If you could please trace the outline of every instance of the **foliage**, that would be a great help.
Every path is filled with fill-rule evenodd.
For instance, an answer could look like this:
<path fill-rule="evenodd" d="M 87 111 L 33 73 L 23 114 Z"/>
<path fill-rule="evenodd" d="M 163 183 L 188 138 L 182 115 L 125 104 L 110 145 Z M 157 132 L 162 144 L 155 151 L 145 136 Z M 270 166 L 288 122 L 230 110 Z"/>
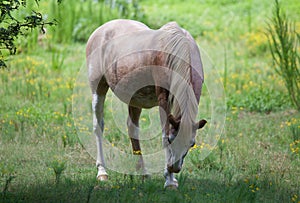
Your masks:
<path fill-rule="evenodd" d="M 73 89 L 79 67 L 84 69 L 85 43 L 71 43 L 80 42 L 87 38 L 98 22 L 99 13 L 88 16 L 88 5 L 93 5 L 93 11 L 97 11 L 99 4 L 90 4 L 86 1 L 80 1 L 83 12 L 75 16 L 86 16 L 79 27 L 76 38 L 72 35 L 58 43 L 57 33 L 59 29 L 48 29 L 44 43 L 33 45 L 38 40 L 32 40 L 27 52 L 22 51 L 6 64 L 11 68 L 0 70 L 0 113 L 0 202 L 179 202 L 300 202 L 299 151 L 300 147 L 299 136 L 300 113 L 291 108 L 287 90 L 283 88 L 284 80 L 274 73 L 267 61 L 271 58 L 271 54 L 265 51 L 265 36 L 261 35 L 262 23 L 270 10 L 268 1 L 252 0 L 242 1 L 224 0 L 220 1 L 214 0 L 148 0 L 140 3 L 147 16 L 146 23 L 153 28 L 157 28 L 168 21 L 174 20 L 192 32 L 200 46 L 212 57 L 216 70 L 226 85 L 227 104 L 228 108 L 225 129 L 216 145 L 198 140 L 212 129 L 208 124 L 197 138 L 196 146 L 186 157 L 182 173 L 176 175 L 181 185 L 177 191 L 163 190 L 164 179 L 161 173 L 153 174 L 151 179 L 144 180 L 137 176 L 132 177 L 109 170 L 109 182 L 97 182 L 95 162 L 80 144 L 76 133 L 82 130 L 92 136 L 92 117 L 85 115 L 77 119 L 84 121 L 89 126 L 74 126 L 72 111 L 72 100 L 75 96 Z M 114 112 L 111 106 L 106 105 L 104 139 L 113 146 L 131 153 L 130 139 L 114 126 Z M 200 116 L 210 120 L 210 108 L 211 104 L 209 91 L 204 83 L 200 106 Z M 300 2 L 291 0 L 282 1 L 284 6 L 290 6 L 290 15 L 297 14 Z M 56 1 L 41 1 L 40 6 L 50 15 L 51 6 L 56 5 Z M 158 135 L 150 140 L 154 147 L 161 148 L 161 130 L 157 127 Z M 71 9 L 79 7 L 78 1 L 71 1 L 77 6 L 68 8 L 61 6 L 61 16 L 68 16 Z M 142 115 L 140 127 L 150 126 L 151 119 Z M 206 159 L 202 161 L 202 148 L 214 149 Z M 114 17 L 118 17 L 118 11 L 107 9 L 105 16 L 109 16 L 108 12 L 112 13 Z M 205 77 L 210 78 L 207 67 L 204 67 Z M 90 103 L 84 103 L 81 107 L 90 109 Z M 37 37 L 37 33 L 29 33 L 31 38 Z M 251 20 L 251 29 L 247 26 Z M 226 55 L 223 51 L 226 46 Z"/>
<path fill-rule="evenodd" d="M 55 183 L 58 184 L 59 184 L 61 177 L 61 176 L 63 172 L 66 168 L 66 165 L 64 160 L 60 158 L 56 157 L 55 157 L 52 162 L 49 163 L 48 166 L 49 167 L 52 169 L 53 169 L 55 176 Z"/>
<path fill-rule="evenodd" d="M 144 13 L 142 8 L 140 5 L 138 0 L 106 0 L 107 4 L 109 5 L 111 9 L 116 9 L 118 10 L 119 18 L 123 17 L 124 18 L 131 19 L 135 19 L 143 22 L 144 20 L 145 22 L 145 13 Z"/>
<path fill-rule="evenodd" d="M 79 4 L 78 2 L 70 0 L 64 0 L 61 4 L 57 5 L 54 0 L 52 0 L 50 12 L 53 17 L 58 21 L 58 25 L 54 29 L 52 32 L 53 34 L 54 42 L 62 43 L 79 42 L 86 42 L 90 34 L 98 27 L 108 21 L 113 19 L 120 18 L 128 18 L 143 21 L 145 18 L 144 12 L 139 5 L 138 1 L 118 0 L 111 0 L 101 1 L 89 0 L 83 1 Z"/>
<path fill-rule="evenodd" d="M 9 187 L 13 179 L 16 178 L 15 172 L 14 171 L 14 167 L 11 165 L 5 165 L 4 163 L 0 163 L 0 182 L 4 181 L 4 186 L 2 190 L 2 194 L 5 198 L 7 192 L 8 192 Z"/>
<path fill-rule="evenodd" d="M 31 30 L 35 28 L 39 28 L 43 33 L 45 25 L 54 25 L 56 21 L 51 21 L 47 22 L 43 17 L 41 13 L 34 11 L 26 16 L 20 19 L 14 17 L 15 12 L 19 11 L 27 7 L 27 0 L 18 1 L 20 0 L 5 0 L 0 2 L 0 11 L 1 9 L 0 23 L 3 25 L 0 29 L 0 51 L 1 55 L 0 62 L 0 68 L 6 67 L 2 50 L 8 50 L 10 54 L 15 54 L 16 50 L 15 41 L 18 36 L 26 34 L 28 30 Z M 36 4 L 38 4 L 39 0 L 35 0 Z"/>
<path fill-rule="evenodd" d="M 227 100 L 227 105 L 229 109 L 241 108 L 243 109 L 244 108 L 250 111 L 262 112 L 269 113 L 269 112 L 278 110 L 286 108 L 290 106 L 290 103 L 286 96 L 277 90 L 272 89 L 274 88 L 270 88 L 260 87 L 259 86 L 255 88 L 254 87 L 248 90 L 244 90 L 242 94 L 239 90 L 236 95 L 231 95 Z"/>
<path fill-rule="evenodd" d="M 283 10 L 281 8 L 278 0 L 275 0 L 275 6 L 273 14 L 271 21 L 268 25 L 267 33 L 269 40 L 269 45 L 275 67 L 275 71 L 284 79 L 286 87 L 289 93 L 291 100 L 298 110 L 300 110 L 300 58 L 299 51 L 300 35 L 296 32 L 295 28 L 295 24 L 290 22 Z"/>
<path fill-rule="evenodd" d="M 1 13 L 0 21 L 3 26 L 0 30 L 0 46 L 1 50 L 0 66 L 6 68 L 5 59 L 8 54 L 15 54 L 17 49 L 16 40 L 20 35 L 28 35 L 34 28 L 38 28 L 44 35 L 49 26 L 55 25 L 48 34 L 53 39 L 52 42 L 64 43 L 68 43 L 76 41 L 82 42 L 87 40 L 92 31 L 102 24 L 112 19 L 119 18 L 129 18 L 142 21 L 146 19 L 142 9 L 137 1 L 118 0 L 100 1 L 89 0 L 80 2 L 69 0 L 53 0 L 47 3 L 43 3 L 48 5 L 47 12 L 48 14 L 43 16 L 41 12 L 35 11 L 35 7 L 30 4 L 32 0 L 24 1 L 15 0 L 1 1 L 0 5 Z M 29 48 L 33 49 L 38 42 L 37 38 L 40 36 L 34 32 L 35 36 L 29 38 L 30 43 L 25 44 L 27 46 L 34 45 Z M 19 16 L 15 14 L 18 13 L 26 13 L 26 16 L 21 15 Z M 44 16 L 56 20 L 47 21 Z M 40 0 L 35 0 L 35 3 L 38 7 Z M 31 10 L 29 14 L 27 13 Z"/>

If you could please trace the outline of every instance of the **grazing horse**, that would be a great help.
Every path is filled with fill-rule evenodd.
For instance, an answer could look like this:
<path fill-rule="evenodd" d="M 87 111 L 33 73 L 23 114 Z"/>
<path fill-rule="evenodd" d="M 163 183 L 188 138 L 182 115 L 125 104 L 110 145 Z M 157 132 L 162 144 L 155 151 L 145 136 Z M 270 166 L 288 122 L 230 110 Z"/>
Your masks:
<path fill-rule="evenodd" d="M 165 152 L 165 168 L 164 175 L 166 179 L 165 187 L 179 187 L 173 173 L 177 173 L 181 170 L 184 158 L 189 150 L 195 143 L 196 130 L 202 128 L 207 121 L 201 120 L 195 123 L 204 78 L 200 53 L 196 43 L 191 35 L 185 30 L 181 28 L 175 22 L 171 22 L 154 31 L 138 21 L 118 19 L 104 24 L 94 31 L 87 42 L 86 55 L 89 81 L 92 94 L 93 124 L 93 132 L 96 137 L 97 151 L 97 159 L 96 164 L 98 171 L 97 178 L 105 181 L 108 177 L 106 171 L 102 143 L 102 136 L 104 128 L 103 113 L 105 97 L 109 87 L 119 99 L 128 105 L 129 116 L 127 120 L 128 132 L 132 144 L 133 154 L 140 157 L 136 167 L 146 173 L 139 141 L 139 118 L 143 108 L 151 108 L 158 105 L 162 130 L 162 141 Z"/>

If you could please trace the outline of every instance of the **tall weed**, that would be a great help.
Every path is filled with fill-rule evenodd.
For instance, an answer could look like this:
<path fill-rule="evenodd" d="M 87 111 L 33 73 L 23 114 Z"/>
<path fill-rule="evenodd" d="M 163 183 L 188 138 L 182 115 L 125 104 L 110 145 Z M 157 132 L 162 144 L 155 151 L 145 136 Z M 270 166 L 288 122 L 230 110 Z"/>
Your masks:
<path fill-rule="evenodd" d="M 285 81 L 285 85 L 289 93 L 291 100 L 298 110 L 300 111 L 300 56 L 298 52 L 299 48 L 299 41 L 300 37 L 295 28 L 295 24 L 290 21 L 284 12 L 281 8 L 278 0 L 275 0 L 274 7 L 273 15 L 268 25 L 267 32 L 267 36 L 269 40 L 269 46 L 272 56 L 274 64 L 275 70 Z"/>

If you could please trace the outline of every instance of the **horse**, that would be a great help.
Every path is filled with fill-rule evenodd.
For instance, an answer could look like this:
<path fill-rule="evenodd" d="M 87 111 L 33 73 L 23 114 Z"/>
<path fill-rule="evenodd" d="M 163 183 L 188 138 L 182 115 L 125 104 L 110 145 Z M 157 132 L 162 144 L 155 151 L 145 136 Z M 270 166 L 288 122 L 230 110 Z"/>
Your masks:
<path fill-rule="evenodd" d="M 93 128 L 93 133 L 96 137 L 97 151 L 96 167 L 98 171 L 97 180 L 104 181 L 108 179 L 104 157 L 102 144 L 104 125 L 104 103 L 109 87 L 120 100 L 128 105 L 128 117 L 127 122 L 128 132 L 132 146 L 133 154 L 139 156 L 136 170 L 142 170 L 146 174 L 146 170 L 139 141 L 139 119 L 142 109 L 158 106 L 162 133 L 162 145 L 165 151 L 165 167 L 164 172 L 165 182 L 164 187 L 178 187 L 178 183 L 173 173 L 179 173 L 182 167 L 184 159 L 190 148 L 194 146 L 195 142 L 196 130 L 201 128 L 206 124 L 206 120 L 195 121 L 198 109 L 204 77 L 200 52 L 195 41 L 189 32 L 182 28 L 175 22 L 167 23 L 159 29 L 155 30 L 138 21 L 121 19 L 117 19 L 108 22 L 97 28 L 89 37 L 86 47 L 86 58 L 88 79 L 92 94 Z"/>

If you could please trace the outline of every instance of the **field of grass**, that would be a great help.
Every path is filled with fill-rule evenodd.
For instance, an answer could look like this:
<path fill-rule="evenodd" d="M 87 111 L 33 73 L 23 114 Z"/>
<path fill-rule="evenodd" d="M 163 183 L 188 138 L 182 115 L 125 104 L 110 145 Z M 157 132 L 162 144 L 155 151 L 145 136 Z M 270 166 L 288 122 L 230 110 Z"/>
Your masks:
<path fill-rule="evenodd" d="M 19 38 L 20 48 L 17 55 L 10 58 L 8 70 L 0 70 L 0 158 L 0 202 L 180 202 L 300 202 L 300 114 L 292 105 L 283 81 L 274 71 L 266 37 L 264 31 L 272 10 L 271 1 L 248 0 L 243 1 L 229 0 L 176 0 L 140 1 L 139 6 L 144 15 L 134 16 L 153 28 L 157 28 L 169 21 L 176 21 L 193 35 L 201 48 L 209 55 L 214 66 L 213 71 L 205 70 L 206 82 L 201 100 L 199 117 L 208 119 L 209 123 L 199 134 L 196 147 L 192 149 L 186 158 L 183 170 L 177 176 L 179 187 L 177 191 L 163 189 L 164 179 L 161 172 L 152 174 L 151 178 L 145 180 L 140 176 L 125 175 L 108 169 L 110 181 L 97 183 L 95 161 L 88 152 L 93 151 L 84 147 L 80 136 L 91 135 L 90 99 L 88 89 L 83 96 L 75 91 L 81 87 L 85 91 L 86 85 L 85 80 L 78 79 L 78 72 L 85 68 L 85 41 L 91 32 L 104 21 L 119 17 L 118 11 L 108 11 L 108 7 L 87 1 L 80 4 L 65 0 L 65 4 L 60 14 L 52 1 L 40 1 L 40 8 L 59 19 L 59 15 L 64 16 L 61 20 L 65 28 L 61 26 L 50 28 L 45 39 L 38 41 L 38 32 L 34 32 L 29 38 Z M 226 99 L 226 113 L 221 105 L 216 107 L 216 112 L 222 115 L 226 114 L 225 127 L 222 134 L 216 135 L 219 139 L 216 144 L 207 142 L 202 136 L 207 136 L 209 131 L 213 126 L 211 111 L 211 92 L 208 82 L 215 80 L 221 80 L 224 86 Z M 104 136 L 110 145 L 129 153 L 131 149 L 127 135 L 121 130 L 114 127 L 117 114 L 121 121 L 126 119 L 126 115 L 115 111 L 109 104 L 113 102 L 109 99 L 106 105 L 105 118 L 106 122 Z M 296 21 L 297 30 L 300 31 L 300 2 L 295 0 L 287 0 L 281 2 L 289 18 Z M 141 121 L 142 131 L 149 133 L 150 121 L 156 110 L 143 113 Z M 148 154 L 150 149 L 159 149 L 161 143 L 159 132 L 151 145 L 142 144 Z M 84 99 L 79 111 L 72 106 L 78 97 Z M 205 149 L 212 152 L 203 160 Z M 79 12 L 71 15 L 72 9 Z M 127 17 L 135 17 L 128 13 Z M 154 126 L 157 133 L 158 126 Z"/>

